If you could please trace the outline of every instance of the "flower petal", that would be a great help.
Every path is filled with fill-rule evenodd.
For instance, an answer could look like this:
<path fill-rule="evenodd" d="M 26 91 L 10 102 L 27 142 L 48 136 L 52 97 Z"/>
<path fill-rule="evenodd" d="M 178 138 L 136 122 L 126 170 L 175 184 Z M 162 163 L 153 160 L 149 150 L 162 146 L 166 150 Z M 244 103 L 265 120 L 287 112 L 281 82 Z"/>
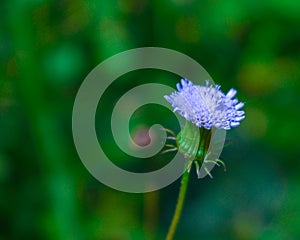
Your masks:
<path fill-rule="evenodd" d="M 207 129 L 213 127 L 225 129 L 227 130 L 240 124 L 239 122 L 245 118 L 245 112 L 240 110 L 244 105 L 244 103 L 239 103 L 237 99 L 232 99 L 237 93 L 236 89 L 231 88 L 226 95 L 221 91 L 219 85 L 214 86 L 207 80 L 205 86 L 195 85 L 190 81 L 186 79 L 182 79 L 177 85 L 178 92 L 174 92 L 169 96 L 165 96 L 165 99 L 171 104 L 174 109 L 174 113 L 176 111 L 188 121 L 192 122 L 199 127 L 203 127 Z"/>
<path fill-rule="evenodd" d="M 232 88 L 233 89 L 230 89 L 226 96 L 226 97 L 231 99 L 232 98 L 236 95 L 237 91 L 236 90 Z"/>

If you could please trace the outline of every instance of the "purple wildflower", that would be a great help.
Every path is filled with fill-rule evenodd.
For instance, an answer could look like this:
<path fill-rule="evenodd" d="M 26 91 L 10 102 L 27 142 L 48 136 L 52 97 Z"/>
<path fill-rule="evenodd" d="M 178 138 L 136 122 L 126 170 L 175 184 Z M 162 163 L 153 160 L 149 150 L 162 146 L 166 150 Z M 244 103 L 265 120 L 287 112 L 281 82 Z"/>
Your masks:
<path fill-rule="evenodd" d="M 195 85 L 190 81 L 186 79 L 182 79 L 180 83 L 177 84 L 178 91 L 174 92 L 169 96 L 165 96 L 165 99 L 174 107 L 174 112 L 176 111 L 188 121 L 190 121 L 199 127 L 203 127 L 206 129 L 210 129 L 214 127 L 228 130 L 239 125 L 241 120 L 245 118 L 245 112 L 240 110 L 245 104 L 234 98 L 237 92 L 235 89 L 230 89 L 226 95 L 221 91 L 219 85 L 214 86 L 209 84 L 209 81 L 206 81 L 206 86 Z"/>

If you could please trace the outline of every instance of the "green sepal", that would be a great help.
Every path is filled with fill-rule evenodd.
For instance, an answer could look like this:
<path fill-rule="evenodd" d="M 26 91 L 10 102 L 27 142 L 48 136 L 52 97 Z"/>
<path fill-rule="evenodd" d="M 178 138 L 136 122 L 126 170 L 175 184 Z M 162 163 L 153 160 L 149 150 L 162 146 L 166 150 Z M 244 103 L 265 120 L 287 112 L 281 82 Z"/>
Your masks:
<path fill-rule="evenodd" d="M 177 136 L 176 138 L 178 143 L 179 151 L 191 160 L 195 160 L 200 162 L 203 163 L 203 161 L 208 149 L 211 137 L 211 130 L 208 130 L 202 127 L 202 128 L 197 127 L 196 125 L 192 123 L 187 121 L 185 125 L 181 131 Z"/>

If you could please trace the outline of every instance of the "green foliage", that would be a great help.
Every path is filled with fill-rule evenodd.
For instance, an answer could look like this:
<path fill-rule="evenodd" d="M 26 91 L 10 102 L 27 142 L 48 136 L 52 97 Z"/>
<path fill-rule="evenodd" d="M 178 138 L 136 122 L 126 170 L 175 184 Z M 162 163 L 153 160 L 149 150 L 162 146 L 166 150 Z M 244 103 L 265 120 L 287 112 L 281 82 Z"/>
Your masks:
<path fill-rule="evenodd" d="M 136 47 L 155 46 L 171 48 L 187 54 L 199 62 L 225 91 L 232 87 L 239 91 L 239 100 L 245 102 L 246 118 L 239 128 L 230 131 L 222 157 L 226 162 L 228 171 L 224 173 L 219 167 L 213 170 L 214 179 L 197 180 L 194 171 L 191 171 L 191 179 L 181 222 L 176 234 L 177 239 L 297 239 L 300 235 L 299 229 L 300 195 L 298 134 L 300 118 L 299 107 L 300 67 L 300 26 L 299 3 L 293 0 L 253 1 L 222 0 L 209 1 L 183 0 L 155 1 L 140 0 L 68 1 L 5 0 L 0 3 L 0 214 L 0 239 L 164 239 L 176 203 L 179 181 L 152 194 L 126 194 L 108 188 L 97 181 L 88 173 L 76 153 L 72 137 L 71 127 L 72 107 L 76 92 L 86 75 L 101 61 L 121 51 Z M 161 168 L 173 155 L 142 160 L 133 159 L 116 148 L 110 129 L 110 122 L 102 109 L 110 109 L 120 96 L 137 83 L 158 82 L 172 86 L 180 79 L 176 76 L 158 71 L 144 70 L 126 74 L 112 87 L 97 114 L 99 119 L 98 134 L 108 155 L 115 155 L 115 164 L 136 171 L 146 171 Z M 178 125 L 170 112 L 165 109 L 147 111 L 147 106 L 133 117 L 131 128 L 133 135 L 145 126 L 153 124 L 153 120 L 176 132 Z"/>

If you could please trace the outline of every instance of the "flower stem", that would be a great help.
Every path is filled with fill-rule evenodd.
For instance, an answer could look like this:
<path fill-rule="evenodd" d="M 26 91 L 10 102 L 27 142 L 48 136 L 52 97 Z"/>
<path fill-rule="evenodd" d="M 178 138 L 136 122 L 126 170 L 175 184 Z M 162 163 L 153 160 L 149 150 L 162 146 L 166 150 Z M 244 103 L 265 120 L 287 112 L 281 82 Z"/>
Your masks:
<path fill-rule="evenodd" d="M 179 193 L 178 200 L 174 214 L 169 230 L 167 235 L 166 240 L 172 240 L 174 236 L 178 223 L 180 218 L 184 202 L 188 184 L 189 176 L 188 170 L 187 172 L 186 170 L 182 177 L 180 189 Z"/>

